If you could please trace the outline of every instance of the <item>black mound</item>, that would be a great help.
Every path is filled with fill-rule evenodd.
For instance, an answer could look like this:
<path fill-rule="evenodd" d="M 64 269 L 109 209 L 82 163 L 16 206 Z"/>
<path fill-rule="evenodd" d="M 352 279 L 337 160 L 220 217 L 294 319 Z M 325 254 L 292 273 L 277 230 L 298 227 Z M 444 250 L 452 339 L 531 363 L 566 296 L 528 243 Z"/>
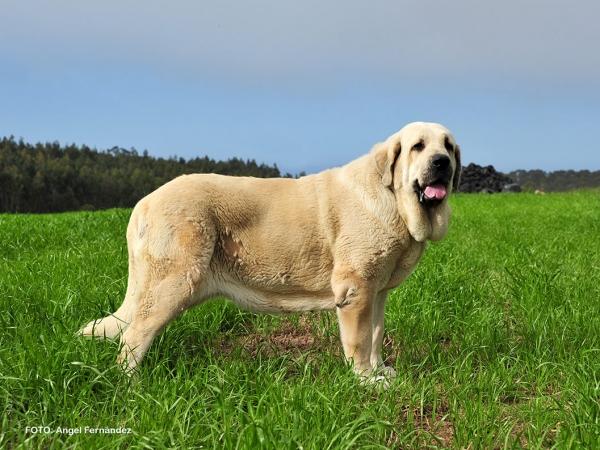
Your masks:
<path fill-rule="evenodd" d="M 463 167 L 458 191 L 468 193 L 495 193 L 504 191 L 509 192 L 505 187 L 511 184 L 510 192 L 520 192 L 520 187 L 509 177 L 496 171 L 492 165 L 485 167 L 472 163 L 465 167 Z"/>

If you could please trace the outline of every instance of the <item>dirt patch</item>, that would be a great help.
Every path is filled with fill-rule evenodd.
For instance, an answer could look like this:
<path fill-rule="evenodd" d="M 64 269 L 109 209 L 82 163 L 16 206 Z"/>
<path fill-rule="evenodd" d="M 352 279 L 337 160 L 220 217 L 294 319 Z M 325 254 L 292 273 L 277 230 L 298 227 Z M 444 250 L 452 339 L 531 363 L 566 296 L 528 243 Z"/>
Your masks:
<path fill-rule="evenodd" d="M 418 430 L 417 434 L 422 437 L 426 445 L 435 446 L 441 446 L 446 447 L 451 446 L 453 439 L 453 425 L 446 417 L 442 417 L 433 421 L 432 421 L 430 417 L 417 417 L 415 419 L 415 430 Z"/>
<path fill-rule="evenodd" d="M 304 327 L 287 329 L 289 327 L 282 327 L 282 329 L 277 330 L 272 333 L 267 335 L 251 334 L 240 337 L 239 344 L 245 348 L 253 357 L 260 353 L 269 356 L 274 356 L 277 354 L 286 353 L 296 356 L 310 351 L 315 349 L 315 339 L 310 329 Z"/>
<path fill-rule="evenodd" d="M 445 413 L 441 414 L 434 420 L 425 411 L 422 416 L 420 410 L 415 410 L 403 409 L 402 416 L 404 419 L 404 423 L 408 423 L 413 422 L 414 430 L 414 438 L 408 448 L 424 448 L 451 447 L 453 442 L 454 432 L 453 424 Z M 402 448 L 401 439 L 396 430 L 392 430 L 386 442 L 386 446 L 393 448 Z M 401 423 L 397 425 L 401 428 L 407 426 Z"/>
<path fill-rule="evenodd" d="M 241 348 L 253 357 L 260 355 L 273 357 L 284 354 L 295 358 L 313 351 L 327 351 L 339 356 L 341 344 L 336 332 L 334 340 L 333 333 L 325 332 L 322 322 L 322 314 L 328 313 L 314 313 L 292 318 L 284 317 L 277 326 L 269 329 L 258 329 L 242 334 L 221 339 L 220 346 L 223 354 L 229 355 Z"/>

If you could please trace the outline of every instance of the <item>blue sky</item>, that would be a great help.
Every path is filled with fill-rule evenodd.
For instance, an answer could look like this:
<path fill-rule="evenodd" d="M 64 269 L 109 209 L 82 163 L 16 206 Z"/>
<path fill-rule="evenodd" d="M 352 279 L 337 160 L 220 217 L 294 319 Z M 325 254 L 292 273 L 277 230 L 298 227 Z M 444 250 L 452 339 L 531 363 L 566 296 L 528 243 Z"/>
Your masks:
<path fill-rule="evenodd" d="M 411 121 L 440 122 L 452 130 L 463 151 L 463 163 L 491 164 L 505 172 L 518 169 L 567 170 L 600 170 L 600 151 L 597 137 L 600 126 L 600 39 L 600 2 L 543 0 L 486 2 L 472 0 L 374 1 L 190 1 L 12 1 L 0 0 L 2 23 L 0 30 L 0 136 L 14 136 L 30 143 L 54 141 L 87 145 L 102 150 L 116 146 L 146 150 L 153 156 L 190 158 L 207 155 L 217 160 L 238 157 L 274 164 L 287 173 L 312 172 L 343 164 L 363 154 Z"/>

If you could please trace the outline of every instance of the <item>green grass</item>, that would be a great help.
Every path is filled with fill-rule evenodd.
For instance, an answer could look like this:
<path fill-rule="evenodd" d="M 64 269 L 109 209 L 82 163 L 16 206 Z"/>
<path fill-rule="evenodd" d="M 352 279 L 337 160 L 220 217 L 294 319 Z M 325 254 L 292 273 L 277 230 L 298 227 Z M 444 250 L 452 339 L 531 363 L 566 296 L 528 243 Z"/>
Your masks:
<path fill-rule="evenodd" d="M 140 368 L 140 381 L 131 383 L 116 366 L 117 342 L 76 338 L 77 328 L 118 308 L 125 292 L 127 271 L 125 230 L 130 210 L 117 210 L 49 215 L 0 215 L 0 405 L 5 405 L 1 418 L 0 448 L 278 448 L 330 449 L 353 448 L 600 448 L 600 190 L 558 194 L 456 195 L 450 200 L 455 214 L 446 240 L 431 244 L 415 273 L 391 295 L 386 316 L 385 357 L 399 375 L 388 391 L 362 387 L 341 358 L 336 318 L 333 312 L 284 317 L 260 316 L 244 312 L 222 299 L 187 312 L 157 337 Z M 97 428 L 131 428 L 131 434 L 59 434 L 56 428 Z M 34 433 L 26 427 L 49 426 L 51 433 Z"/>

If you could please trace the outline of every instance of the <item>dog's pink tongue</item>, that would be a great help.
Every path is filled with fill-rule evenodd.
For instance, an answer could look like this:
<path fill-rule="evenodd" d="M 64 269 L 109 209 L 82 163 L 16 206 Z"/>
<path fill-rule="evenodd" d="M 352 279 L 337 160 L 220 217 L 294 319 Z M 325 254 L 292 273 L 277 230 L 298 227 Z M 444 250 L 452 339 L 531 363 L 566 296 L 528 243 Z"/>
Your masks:
<path fill-rule="evenodd" d="M 445 187 L 444 186 L 440 184 L 436 184 L 436 185 L 427 186 L 424 190 L 424 194 L 430 199 L 442 199 L 446 196 L 447 192 Z"/>

